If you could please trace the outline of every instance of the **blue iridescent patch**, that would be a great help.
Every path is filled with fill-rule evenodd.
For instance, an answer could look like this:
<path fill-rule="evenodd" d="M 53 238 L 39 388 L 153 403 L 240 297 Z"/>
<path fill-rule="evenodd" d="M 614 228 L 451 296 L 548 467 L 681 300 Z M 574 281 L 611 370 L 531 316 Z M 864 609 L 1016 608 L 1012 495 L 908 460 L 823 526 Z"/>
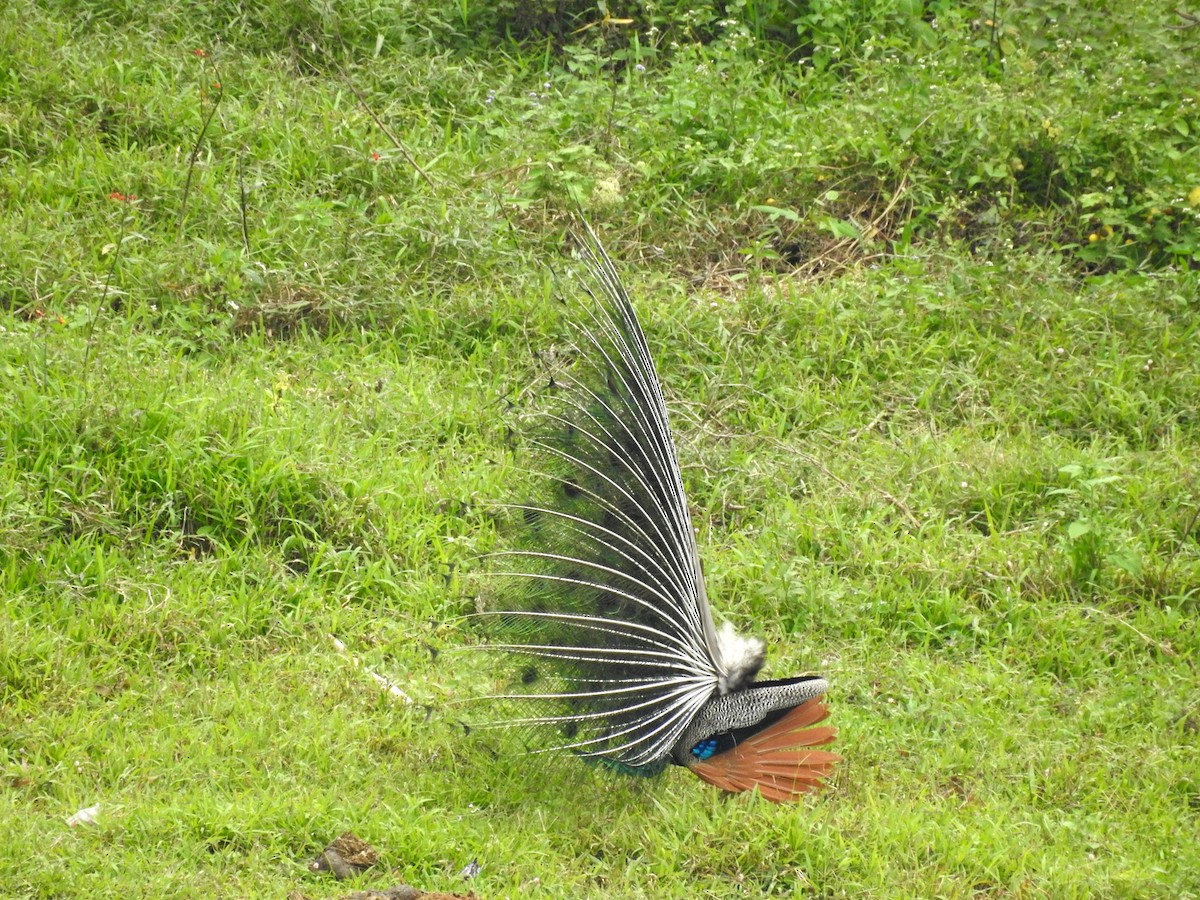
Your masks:
<path fill-rule="evenodd" d="M 700 760 L 706 760 L 710 758 L 715 754 L 718 743 L 716 737 L 710 737 L 697 742 L 691 749 L 691 754 Z"/>

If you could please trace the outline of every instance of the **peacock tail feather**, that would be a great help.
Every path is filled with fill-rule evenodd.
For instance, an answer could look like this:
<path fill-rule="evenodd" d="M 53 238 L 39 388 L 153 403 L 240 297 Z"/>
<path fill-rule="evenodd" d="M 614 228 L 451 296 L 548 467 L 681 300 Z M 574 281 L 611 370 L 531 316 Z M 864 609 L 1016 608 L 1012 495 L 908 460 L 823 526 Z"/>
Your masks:
<path fill-rule="evenodd" d="M 837 756 L 807 748 L 832 741 L 834 729 L 810 727 L 825 716 L 823 678 L 807 677 L 755 683 L 764 659 L 763 642 L 714 626 L 663 394 L 647 342 L 615 268 L 589 224 L 582 223 L 577 239 L 589 277 L 580 281 L 587 298 L 574 322 L 574 364 L 551 378 L 535 433 L 529 440 L 545 490 L 528 502 L 509 506 L 517 527 L 507 546 L 493 555 L 493 575 L 501 586 L 499 607 L 483 609 L 496 638 L 485 647 L 514 654 L 524 662 L 511 692 L 493 698 L 519 701 L 528 712 L 503 724 L 540 727 L 551 735 L 542 749 L 567 750 L 633 774 L 653 774 L 672 761 L 729 791 L 758 787 L 767 799 L 782 800 L 820 784 Z"/>

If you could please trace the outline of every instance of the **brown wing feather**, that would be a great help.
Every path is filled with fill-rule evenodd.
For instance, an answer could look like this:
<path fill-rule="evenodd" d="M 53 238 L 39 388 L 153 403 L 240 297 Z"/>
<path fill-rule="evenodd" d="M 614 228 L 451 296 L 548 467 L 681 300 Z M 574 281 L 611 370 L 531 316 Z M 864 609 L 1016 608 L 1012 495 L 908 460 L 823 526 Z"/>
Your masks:
<path fill-rule="evenodd" d="M 730 750 L 706 760 L 693 763 L 689 768 L 705 781 L 727 791 L 738 792 L 758 788 L 763 797 L 774 802 L 788 801 L 802 793 L 819 789 L 841 757 L 835 753 L 807 748 L 828 744 L 834 740 L 837 730 L 831 726 L 811 728 L 830 714 L 821 697 L 816 697 L 796 707 L 768 728 L 752 736 Z"/>

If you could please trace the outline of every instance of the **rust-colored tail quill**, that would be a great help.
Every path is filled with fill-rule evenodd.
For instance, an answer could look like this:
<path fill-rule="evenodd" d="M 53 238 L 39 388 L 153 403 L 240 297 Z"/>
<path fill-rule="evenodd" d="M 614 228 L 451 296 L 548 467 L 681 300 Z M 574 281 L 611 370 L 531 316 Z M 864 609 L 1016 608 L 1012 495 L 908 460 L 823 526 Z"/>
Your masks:
<path fill-rule="evenodd" d="M 785 802 L 802 793 L 819 789 L 841 757 L 829 751 L 810 749 L 833 742 L 837 730 L 831 726 L 811 727 L 830 715 L 821 698 L 814 698 L 796 707 L 771 726 L 747 739 L 732 749 L 690 767 L 700 778 L 724 790 L 738 792 L 757 788 L 764 798 L 776 802 Z"/>

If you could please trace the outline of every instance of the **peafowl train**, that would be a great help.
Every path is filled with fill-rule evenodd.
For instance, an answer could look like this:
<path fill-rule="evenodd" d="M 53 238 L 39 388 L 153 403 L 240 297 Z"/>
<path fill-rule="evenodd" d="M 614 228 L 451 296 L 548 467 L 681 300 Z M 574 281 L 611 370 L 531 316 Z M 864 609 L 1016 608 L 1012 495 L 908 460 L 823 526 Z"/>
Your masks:
<path fill-rule="evenodd" d="M 633 775 L 655 775 L 671 763 L 686 767 L 707 782 L 730 792 L 753 790 L 778 803 L 819 787 L 840 756 L 817 748 L 834 740 L 835 729 L 817 724 L 827 717 L 825 679 L 811 676 L 756 681 L 766 655 L 763 642 L 713 622 L 663 395 L 647 342 L 613 264 L 590 226 L 582 222 L 576 237 L 589 277 L 579 279 L 588 298 L 573 325 L 577 335 L 568 374 L 555 373 L 547 388 L 549 399 L 529 443 L 545 491 L 527 504 L 510 505 L 514 536 L 506 548 L 494 554 L 500 609 L 483 609 L 498 634 L 488 648 L 515 653 L 519 662 L 512 692 L 491 699 L 518 700 L 524 713 L 503 725 L 529 726 L 544 736 L 538 749 L 570 751 Z"/>

